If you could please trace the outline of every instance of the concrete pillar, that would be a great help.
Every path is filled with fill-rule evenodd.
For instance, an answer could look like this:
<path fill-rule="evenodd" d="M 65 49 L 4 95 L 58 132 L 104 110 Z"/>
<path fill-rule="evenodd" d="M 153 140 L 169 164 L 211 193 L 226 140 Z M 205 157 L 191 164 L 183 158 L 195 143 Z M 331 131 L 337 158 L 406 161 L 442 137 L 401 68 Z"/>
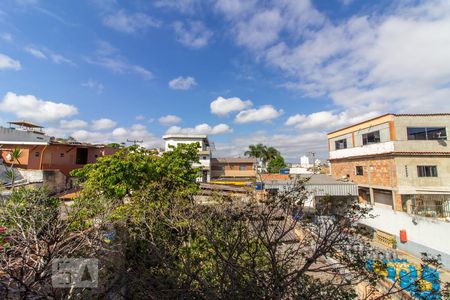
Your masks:
<path fill-rule="evenodd" d="M 371 205 L 374 205 L 375 201 L 374 200 L 374 192 L 372 187 L 369 187 L 370 201 Z"/>

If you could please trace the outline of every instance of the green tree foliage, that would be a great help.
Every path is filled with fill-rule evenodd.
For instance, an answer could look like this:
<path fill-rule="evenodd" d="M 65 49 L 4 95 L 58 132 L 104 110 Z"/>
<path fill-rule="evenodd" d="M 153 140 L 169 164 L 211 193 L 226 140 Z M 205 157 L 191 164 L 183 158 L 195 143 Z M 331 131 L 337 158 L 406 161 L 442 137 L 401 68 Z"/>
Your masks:
<path fill-rule="evenodd" d="M 144 189 L 152 182 L 159 182 L 169 189 L 175 189 L 182 188 L 186 191 L 191 192 L 196 189 L 195 179 L 198 175 L 198 169 L 194 168 L 193 164 L 198 162 L 198 144 L 190 144 L 188 145 L 180 145 L 171 151 L 165 152 L 160 158 L 155 152 L 136 146 L 132 146 L 121 149 L 112 155 L 99 158 L 96 163 L 87 165 L 80 169 L 72 171 L 71 175 L 77 177 L 83 186 L 83 191 L 85 195 L 99 194 L 108 199 L 120 200 L 134 192 Z"/>
<path fill-rule="evenodd" d="M 279 155 L 280 155 L 279 151 L 273 147 L 269 147 L 264 145 L 260 143 L 261 144 L 254 145 L 250 145 L 248 150 L 244 153 L 245 156 L 254 157 L 261 161 L 262 163 L 263 169 L 265 169 L 268 162 L 269 162 L 274 159 Z"/>
<path fill-rule="evenodd" d="M 283 157 L 279 154 L 275 156 L 275 158 L 270 161 L 268 165 L 268 172 L 271 173 L 279 173 L 280 169 L 282 169 L 286 167 L 286 165 Z"/>

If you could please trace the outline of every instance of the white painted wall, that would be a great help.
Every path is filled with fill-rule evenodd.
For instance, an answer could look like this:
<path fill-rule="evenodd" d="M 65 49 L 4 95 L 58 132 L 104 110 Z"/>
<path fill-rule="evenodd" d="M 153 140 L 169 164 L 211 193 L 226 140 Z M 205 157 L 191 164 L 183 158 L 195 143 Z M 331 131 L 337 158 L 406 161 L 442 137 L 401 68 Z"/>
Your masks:
<path fill-rule="evenodd" d="M 330 159 L 334 159 L 345 158 L 355 156 L 369 155 L 378 154 L 388 153 L 394 151 L 394 142 L 387 142 L 383 143 L 379 143 L 362 146 L 357 147 L 338 150 L 332 151 L 329 152 Z"/>
<path fill-rule="evenodd" d="M 408 240 L 442 252 L 450 255 L 450 222 L 439 221 L 435 219 L 416 216 L 414 218 L 418 224 L 413 224 L 413 216 L 407 214 L 403 212 L 393 211 L 393 210 L 375 206 L 372 211 L 371 214 L 378 216 L 373 219 L 364 219 L 361 223 L 397 236 L 400 234 L 400 230 L 405 229 L 407 233 Z"/>

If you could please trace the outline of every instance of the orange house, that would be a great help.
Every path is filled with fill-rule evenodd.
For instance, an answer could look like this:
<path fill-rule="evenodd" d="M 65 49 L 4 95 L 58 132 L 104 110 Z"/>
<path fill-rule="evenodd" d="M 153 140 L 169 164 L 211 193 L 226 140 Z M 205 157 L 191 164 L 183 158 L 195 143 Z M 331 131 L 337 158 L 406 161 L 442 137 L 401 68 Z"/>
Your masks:
<path fill-rule="evenodd" d="M 38 170 L 59 170 L 67 176 L 72 170 L 81 168 L 86 164 L 95 162 L 97 158 L 115 153 L 118 149 L 106 146 L 87 144 L 76 142 L 64 142 L 56 141 L 43 133 L 40 126 L 27 122 L 10 122 L 12 124 L 21 126 L 21 128 L 8 128 L 0 127 L 0 142 L 1 158 L 6 165 L 14 163 L 16 167 L 23 169 Z M 21 150 L 21 154 L 18 160 L 12 161 L 11 152 L 17 148 Z"/>

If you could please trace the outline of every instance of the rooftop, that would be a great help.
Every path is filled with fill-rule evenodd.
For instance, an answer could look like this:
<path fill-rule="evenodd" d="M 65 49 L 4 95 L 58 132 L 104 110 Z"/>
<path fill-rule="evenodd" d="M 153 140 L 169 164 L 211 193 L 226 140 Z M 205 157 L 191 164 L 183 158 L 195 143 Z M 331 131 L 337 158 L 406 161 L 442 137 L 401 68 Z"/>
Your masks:
<path fill-rule="evenodd" d="M 414 114 L 401 114 L 388 113 L 369 119 L 341 128 L 328 133 L 328 135 L 356 126 L 362 124 L 379 119 L 385 117 L 389 116 L 396 117 L 408 116 L 409 117 L 416 117 L 435 116 L 450 116 L 450 113 L 434 113 Z"/>
<path fill-rule="evenodd" d="M 171 139 L 208 139 L 208 135 L 198 134 L 167 134 L 169 135 L 164 135 L 163 138 L 164 140 Z"/>
<path fill-rule="evenodd" d="M 45 128 L 41 126 L 28 121 L 27 121 L 21 120 L 23 121 L 14 121 L 6 122 L 11 125 L 15 125 L 27 128 Z"/>
<path fill-rule="evenodd" d="M 240 158 L 242 157 L 236 158 L 229 157 L 225 157 L 223 158 L 212 158 L 211 161 L 213 163 L 255 163 L 257 162 L 256 158 L 251 157 L 247 158 Z"/>

